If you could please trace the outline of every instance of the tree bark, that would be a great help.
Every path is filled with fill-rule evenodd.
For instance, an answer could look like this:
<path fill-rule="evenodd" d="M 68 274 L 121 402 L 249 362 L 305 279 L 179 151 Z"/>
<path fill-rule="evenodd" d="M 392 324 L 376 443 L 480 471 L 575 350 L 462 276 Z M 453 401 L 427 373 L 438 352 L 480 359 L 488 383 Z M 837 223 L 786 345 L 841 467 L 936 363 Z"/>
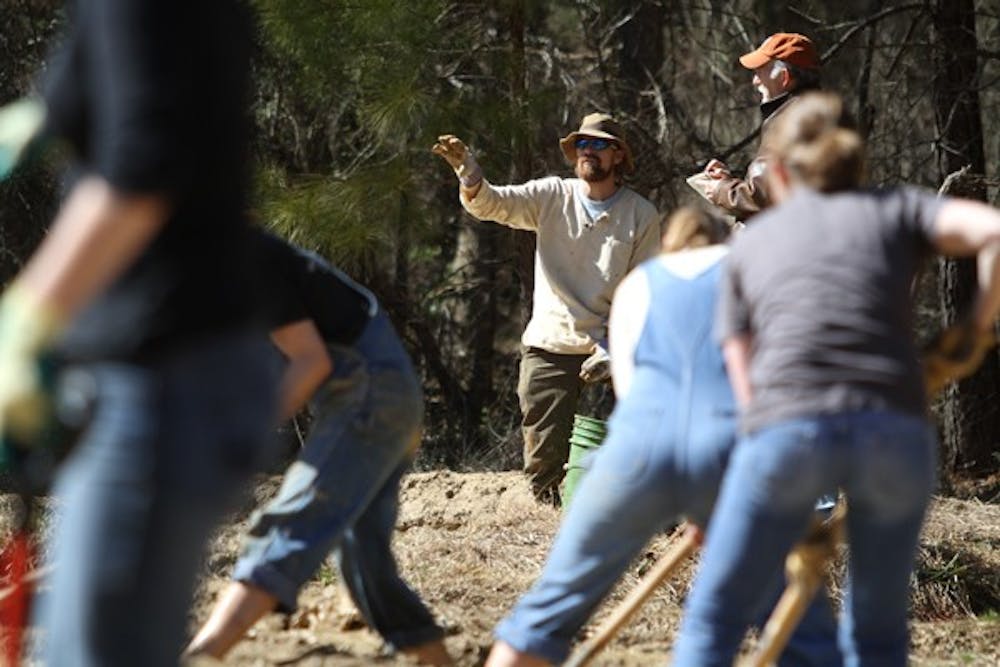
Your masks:
<path fill-rule="evenodd" d="M 633 176 L 631 185 L 642 193 L 648 193 L 653 186 L 653 170 L 641 167 L 657 161 L 659 154 L 656 129 L 660 123 L 659 110 L 652 94 L 656 90 L 665 59 L 664 31 L 665 13 L 664 3 L 654 0 L 643 0 L 629 7 L 625 16 L 612 15 L 618 23 L 615 40 L 619 45 L 615 91 L 615 111 L 629 124 L 628 141 L 636 157 L 637 171 Z"/>
<path fill-rule="evenodd" d="M 627 18 L 618 28 L 617 42 L 621 45 L 618 56 L 619 87 L 618 85 L 616 104 L 623 112 L 641 119 L 647 115 L 655 115 L 655 111 L 642 104 L 642 97 L 639 93 L 650 86 L 651 79 L 656 79 L 664 61 L 664 8 L 661 2 L 643 0 L 634 5 Z"/>
<path fill-rule="evenodd" d="M 511 40 L 510 77 L 510 90 L 512 129 L 512 158 L 511 182 L 523 182 L 531 177 L 532 164 L 530 124 L 529 114 L 525 107 L 525 97 L 527 73 L 525 42 L 526 30 L 525 5 L 523 0 L 515 0 L 511 3 L 508 21 Z M 510 233 L 513 241 L 515 270 L 519 280 L 521 295 L 521 321 L 522 329 L 526 326 L 531 316 L 533 301 L 534 273 L 534 260 L 536 237 L 535 233 L 512 229 Z"/>
<path fill-rule="evenodd" d="M 933 100 L 938 136 L 938 159 L 942 178 L 968 165 L 972 173 L 981 174 L 985 172 L 982 119 L 978 89 L 978 44 L 973 0 L 935 0 L 933 18 L 935 34 Z M 992 456 L 1000 429 L 1000 407 L 993 398 L 1000 383 L 1000 359 L 995 353 L 989 355 L 979 371 L 950 390 L 942 407 L 942 470 L 946 476 L 957 473 L 982 472 L 996 467 Z M 941 324 L 946 325 L 954 322 L 966 312 L 978 287 L 974 260 L 943 259 L 940 267 L 938 289 L 941 305 Z M 962 191 L 953 190 L 950 194 L 986 200 L 986 190 L 979 180 Z"/>

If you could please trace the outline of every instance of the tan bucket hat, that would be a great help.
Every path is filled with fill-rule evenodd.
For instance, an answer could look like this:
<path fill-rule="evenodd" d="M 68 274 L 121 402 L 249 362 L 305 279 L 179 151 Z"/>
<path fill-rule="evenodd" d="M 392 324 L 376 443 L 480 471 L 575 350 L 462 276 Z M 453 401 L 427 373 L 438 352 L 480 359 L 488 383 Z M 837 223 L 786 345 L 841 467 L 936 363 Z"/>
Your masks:
<path fill-rule="evenodd" d="M 623 164 L 623 169 L 626 174 L 632 174 L 635 170 L 633 153 L 625 138 L 624 132 L 621 126 L 612 116 L 602 113 L 592 113 L 585 116 L 578 130 L 570 133 L 559 141 L 562 152 L 570 164 L 575 164 L 577 156 L 575 142 L 579 136 L 609 139 L 618 143 L 625 153 Z"/>

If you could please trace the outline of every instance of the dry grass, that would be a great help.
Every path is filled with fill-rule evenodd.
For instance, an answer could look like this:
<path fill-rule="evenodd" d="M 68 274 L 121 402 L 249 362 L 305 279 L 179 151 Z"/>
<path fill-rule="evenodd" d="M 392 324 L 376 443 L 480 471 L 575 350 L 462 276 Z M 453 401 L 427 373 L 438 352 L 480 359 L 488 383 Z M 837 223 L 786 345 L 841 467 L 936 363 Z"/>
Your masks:
<path fill-rule="evenodd" d="M 412 475 L 405 479 L 395 549 L 404 576 L 421 594 L 449 632 L 448 647 L 464 666 L 481 665 L 491 640 L 491 630 L 538 575 L 561 517 L 555 509 L 535 503 L 523 478 L 517 473 L 460 473 L 439 471 Z M 1000 505 L 978 501 L 944 498 L 935 500 L 923 534 L 914 584 L 911 662 L 916 665 L 1000 665 Z M 365 629 L 345 630 L 332 568 L 323 568 L 302 593 L 300 611 L 289 617 L 273 615 L 256 626 L 250 637 L 236 648 L 227 665 L 332 665 L 409 664 L 405 659 L 386 654 L 378 637 Z M 661 588 L 599 658 L 596 665 L 662 665 L 680 621 L 680 608 L 694 569 L 690 562 L 674 580 Z M 243 519 L 221 529 L 213 540 L 192 617 L 192 627 L 205 617 L 233 564 L 245 524 Z M 593 621 L 598 623 L 668 547 L 671 536 L 658 536 L 641 554 Z M 277 477 L 263 480 L 245 506 L 246 511 L 277 490 Z M 9 498 L 0 497 L 0 532 L 8 531 Z"/>
<path fill-rule="evenodd" d="M 1000 513 L 997 505 L 956 499 L 938 499 L 925 525 L 917 562 L 916 575 L 913 590 L 913 606 L 915 619 L 928 621 L 947 620 L 974 617 L 996 617 L 1000 612 Z"/>
<path fill-rule="evenodd" d="M 481 665 L 490 644 L 492 629 L 537 577 L 560 519 L 558 511 L 534 502 L 522 477 L 516 473 L 459 473 L 439 471 L 412 475 L 405 480 L 395 548 L 402 570 L 450 632 L 447 643 L 462 665 Z M 914 617 L 911 659 L 914 665 L 1000 665 L 1000 616 L 994 610 L 1000 609 L 1000 549 L 1000 506 L 974 501 L 937 499 L 925 527 L 914 590 Z M 326 570 L 303 592 L 303 610 L 287 621 L 276 615 L 259 625 L 253 638 L 239 646 L 229 662 L 240 665 L 301 665 L 408 664 L 404 659 L 384 655 L 378 638 L 366 630 L 343 632 L 330 570 Z M 690 562 L 674 580 L 661 588 L 599 658 L 596 665 L 662 665 L 680 621 L 680 608 L 694 569 Z M 670 535 L 657 537 L 639 557 L 593 621 L 598 624 L 668 546 Z M 207 576 L 195 616 L 202 617 L 221 582 L 215 571 Z M 233 549 L 236 534 L 231 527 L 215 547 Z"/>

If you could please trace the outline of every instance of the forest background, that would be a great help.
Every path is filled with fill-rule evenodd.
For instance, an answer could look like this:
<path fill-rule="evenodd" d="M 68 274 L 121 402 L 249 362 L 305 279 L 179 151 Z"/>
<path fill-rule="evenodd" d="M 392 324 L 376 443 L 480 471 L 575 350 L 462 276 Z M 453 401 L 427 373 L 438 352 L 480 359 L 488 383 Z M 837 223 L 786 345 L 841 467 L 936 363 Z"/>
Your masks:
<path fill-rule="evenodd" d="M 520 334 L 530 312 L 534 240 L 531 234 L 473 220 L 461 211 L 454 175 L 429 149 L 438 134 L 453 133 L 469 142 L 493 183 L 517 182 L 552 174 L 571 175 L 556 143 L 590 111 L 608 111 L 624 121 L 639 167 L 629 184 L 665 212 L 698 199 L 683 180 L 715 156 L 742 170 L 757 146 L 758 98 L 737 58 L 774 31 L 803 32 L 814 39 L 824 60 L 823 86 L 844 95 L 869 143 L 869 179 L 874 186 L 911 183 L 994 202 L 1000 142 L 1000 0 L 927 0 L 886 3 L 876 0 L 769 2 L 762 0 L 471 0 L 463 3 L 440 0 L 251 0 L 259 19 L 254 65 L 256 207 L 263 222 L 291 240 L 326 256 L 378 292 L 421 370 L 428 407 L 421 465 L 471 469 L 509 468 L 520 463 L 519 415 L 515 391 Z M 946 486 L 956 479 L 1000 472 L 1000 354 L 991 354 L 980 373 L 950 390 L 934 407 L 943 438 L 942 467 Z M 66 20 L 62 2 L 54 0 L 0 0 L 0 105 L 32 91 Z M 0 187 L 0 285 L 13 276 L 41 238 L 58 202 L 60 164 L 53 160 L 24 169 Z M 922 339 L 958 316 L 975 286 L 970 263 L 949 261 L 931 264 L 919 284 L 917 336 Z"/>

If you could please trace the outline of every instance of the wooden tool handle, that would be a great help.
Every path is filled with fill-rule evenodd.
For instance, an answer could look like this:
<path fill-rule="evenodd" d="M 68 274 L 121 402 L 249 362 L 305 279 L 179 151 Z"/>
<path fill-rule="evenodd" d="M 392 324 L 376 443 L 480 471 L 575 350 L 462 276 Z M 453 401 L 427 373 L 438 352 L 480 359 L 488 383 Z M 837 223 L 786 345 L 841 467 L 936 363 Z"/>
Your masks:
<path fill-rule="evenodd" d="M 672 575 L 683 561 L 691 555 L 698 546 L 698 539 L 696 531 L 688 527 L 679 541 L 670 548 L 654 565 L 639 583 L 619 605 L 608 619 L 601 624 L 594 636 L 581 645 L 575 653 L 564 663 L 564 667 L 582 667 L 588 664 L 610 641 L 657 588 L 664 581 Z"/>

